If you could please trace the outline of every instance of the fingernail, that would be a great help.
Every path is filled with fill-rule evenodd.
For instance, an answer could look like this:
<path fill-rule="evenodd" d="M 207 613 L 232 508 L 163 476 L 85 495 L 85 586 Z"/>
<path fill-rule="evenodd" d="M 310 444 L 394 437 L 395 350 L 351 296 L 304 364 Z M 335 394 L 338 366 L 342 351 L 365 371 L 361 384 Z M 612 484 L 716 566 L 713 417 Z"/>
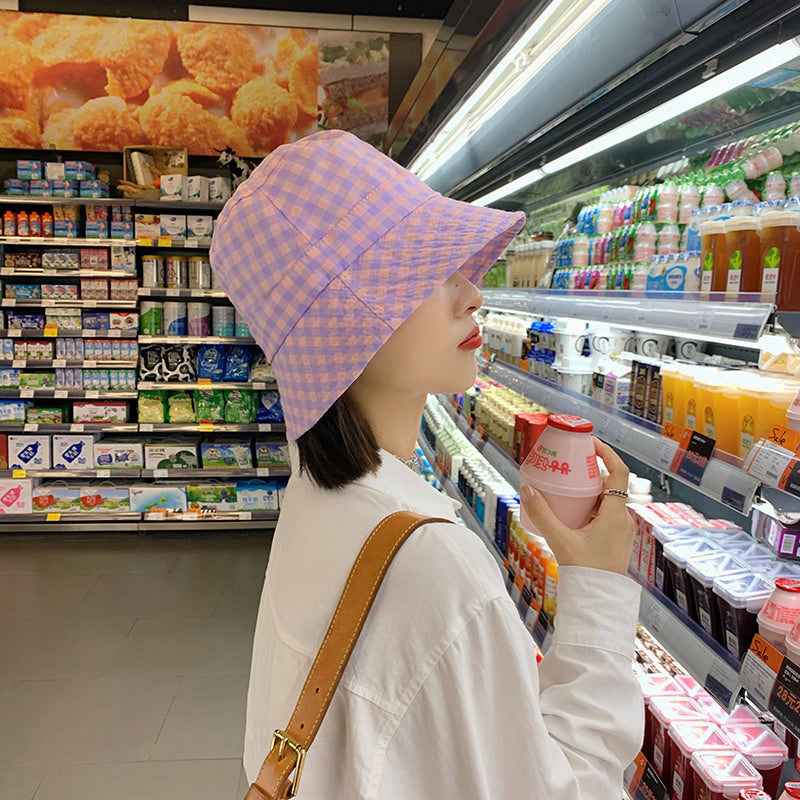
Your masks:
<path fill-rule="evenodd" d="M 536 490 L 532 486 L 528 485 L 523 485 L 520 490 L 520 494 L 523 499 L 532 500 L 536 497 Z"/>

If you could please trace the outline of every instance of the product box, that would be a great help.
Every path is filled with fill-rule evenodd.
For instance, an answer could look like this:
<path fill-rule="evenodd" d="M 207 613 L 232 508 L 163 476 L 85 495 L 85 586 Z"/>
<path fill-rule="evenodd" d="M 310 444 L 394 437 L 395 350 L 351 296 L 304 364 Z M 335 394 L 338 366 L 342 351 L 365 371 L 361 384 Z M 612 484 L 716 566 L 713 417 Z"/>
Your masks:
<path fill-rule="evenodd" d="M 144 444 L 144 457 L 145 469 L 151 470 L 160 469 L 198 469 L 199 465 L 195 443 L 186 443 L 180 444 Z"/>
<path fill-rule="evenodd" d="M 136 213 L 134 220 L 134 226 L 135 238 L 150 238 L 156 241 L 161 233 L 160 218 L 160 214 Z"/>
<path fill-rule="evenodd" d="M 157 485 L 149 485 L 131 486 L 129 490 L 130 504 L 130 510 L 139 513 L 146 513 L 158 509 L 187 511 L 187 498 L 186 489 L 182 487 Z"/>
<path fill-rule="evenodd" d="M 8 195 L 23 196 L 30 194 L 30 181 L 12 178 L 4 180 L 4 193 Z"/>
<path fill-rule="evenodd" d="M 250 444 L 239 442 L 223 442 L 215 441 L 201 443 L 200 447 L 202 466 L 206 468 L 252 468 L 252 460 Z"/>
<path fill-rule="evenodd" d="M 289 450 L 287 442 L 262 441 L 256 440 L 255 447 L 256 467 L 285 467 L 289 466 Z"/>
<path fill-rule="evenodd" d="M 26 420 L 26 410 L 32 401 L 15 400 L 0 400 L 0 423 L 7 424 L 23 424 Z M 0 469 L 8 469 L 7 460 L 7 441 L 5 453 L 6 459 L 6 466 Z"/>
<path fill-rule="evenodd" d="M 55 486 L 51 485 L 41 485 L 33 488 L 31 501 L 33 513 L 40 513 L 55 512 L 64 513 L 81 511 L 80 500 L 80 487 Z"/>
<path fill-rule="evenodd" d="M 187 176 L 179 174 L 164 174 L 160 176 L 160 186 L 161 200 L 170 201 L 179 201 L 186 200 L 186 188 Z"/>
<path fill-rule="evenodd" d="M 95 443 L 93 448 L 94 456 L 94 466 L 98 469 L 143 469 L 143 445 L 139 442 L 123 442 L 117 443 L 104 440 Z"/>
<path fill-rule="evenodd" d="M 236 487 L 238 511 L 266 511 L 279 510 L 278 485 L 272 482 L 254 481 L 237 482 Z"/>
<path fill-rule="evenodd" d="M 209 202 L 225 202 L 231 197 L 231 183 L 230 178 L 218 176 L 209 179 Z"/>
<path fill-rule="evenodd" d="M 52 189 L 51 182 L 48 180 L 35 179 L 37 180 L 31 180 L 29 190 L 30 195 L 39 196 L 52 196 Z"/>
<path fill-rule="evenodd" d="M 118 221 L 112 220 L 110 223 L 110 238 L 115 239 L 130 239 L 134 238 L 134 223 L 131 221 Z"/>
<path fill-rule="evenodd" d="M 171 215 L 161 214 L 160 218 L 161 236 L 169 236 L 177 238 L 182 238 L 186 237 L 187 225 L 187 219 L 185 215 Z"/>
<path fill-rule="evenodd" d="M 0 434 L 0 470 L 8 470 L 8 449 L 7 434 Z"/>
<path fill-rule="evenodd" d="M 125 487 L 99 485 L 80 487 L 79 494 L 80 510 L 90 512 L 104 511 L 121 512 L 126 512 L 130 511 L 129 494 L 129 489 Z"/>
<path fill-rule="evenodd" d="M 55 220 L 53 227 L 55 237 L 64 238 L 78 238 L 78 222 L 74 220 Z"/>
<path fill-rule="evenodd" d="M 92 312 L 84 311 L 82 315 L 82 327 L 87 330 L 107 330 L 109 327 L 109 312 Z"/>
<path fill-rule="evenodd" d="M 51 187 L 52 195 L 56 197 L 78 197 L 80 188 L 78 180 L 67 180 L 55 179 L 51 181 Z"/>
<path fill-rule="evenodd" d="M 186 217 L 187 227 L 187 238 L 211 238 L 213 230 L 213 217 L 206 215 L 189 215 Z"/>
<path fill-rule="evenodd" d="M 186 200 L 192 202 L 209 202 L 209 179 L 205 176 L 193 175 L 186 178 Z"/>
<path fill-rule="evenodd" d="M 93 449 L 95 440 L 94 436 L 85 434 L 55 434 L 52 438 L 52 469 L 77 470 L 94 468 L 94 456 Z"/>
<path fill-rule="evenodd" d="M 211 509 L 222 512 L 238 510 L 237 503 L 237 488 L 235 483 L 209 483 L 207 484 L 194 484 L 186 486 L 187 505 L 189 509 Z"/>
<path fill-rule="evenodd" d="M 112 330 L 134 330 L 138 328 L 139 322 L 139 316 L 137 312 L 110 312 L 108 315 L 108 328 Z"/>
<path fill-rule="evenodd" d="M 46 435 L 8 435 L 8 455 L 9 469 L 47 470 L 51 469 L 50 446 L 50 437 Z"/>
<path fill-rule="evenodd" d="M 103 220 L 96 220 L 94 221 L 86 221 L 85 226 L 85 238 L 109 238 L 108 222 Z"/>
<path fill-rule="evenodd" d="M 96 173 L 95 166 L 90 162 L 79 160 L 68 160 L 64 162 L 65 178 L 80 181 L 96 179 Z"/>
<path fill-rule="evenodd" d="M 21 159 L 17 161 L 17 178 L 29 180 L 34 179 L 40 179 L 43 177 L 42 166 L 42 162 L 38 160 L 26 160 Z"/>
<path fill-rule="evenodd" d="M 79 185 L 79 193 L 81 198 L 108 198 L 110 195 L 108 182 L 97 180 L 80 180 Z"/>
<path fill-rule="evenodd" d="M 89 247 L 80 249 L 79 255 L 80 261 L 80 267 L 83 269 L 108 269 L 109 265 L 109 257 L 107 248 Z"/>
<path fill-rule="evenodd" d="M 44 177 L 48 180 L 62 180 L 66 179 L 66 174 L 64 162 L 45 162 L 44 167 Z"/>
<path fill-rule="evenodd" d="M 126 402 L 108 401 L 74 401 L 73 406 L 73 422 L 78 423 L 127 423 L 128 407 Z"/>
<path fill-rule="evenodd" d="M 29 479 L 0 479 L 0 514 L 30 514 L 32 511 L 31 498 L 32 500 L 32 481 Z"/>
<path fill-rule="evenodd" d="M 112 269 L 128 269 L 135 268 L 136 264 L 135 249 L 132 245 L 112 245 L 110 249 L 111 251 L 111 259 L 110 263 Z"/>

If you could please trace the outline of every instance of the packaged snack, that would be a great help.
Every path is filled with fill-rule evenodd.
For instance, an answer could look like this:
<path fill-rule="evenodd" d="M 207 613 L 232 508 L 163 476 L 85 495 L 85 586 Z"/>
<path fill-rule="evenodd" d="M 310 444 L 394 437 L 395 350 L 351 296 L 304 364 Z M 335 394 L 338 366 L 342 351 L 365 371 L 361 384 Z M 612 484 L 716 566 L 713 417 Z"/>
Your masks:
<path fill-rule="evenodd" d="M 50 437 L 46 435 L 9 435 L 8 440 L 8 469 L 49 470 L 51 463 Z"/>
<path fill-rule="evenodd" d="M 191 397 L 187 392 L 170 392 L 168 396 L 168 421 L 175 423 L 194 423 L 196 419 Z"/>
<path fill-rule="evenodd" d="M 100 486 L 80 487 L 80 510 L 89 512 L 102 511 L 126 512 L 130 510 L 129 499 L 129 489 L 125 487 L 108 486 L 102 485 Z"/>
<path fill-rule="evenodd" d="M 237 510 L 237 495 L 236 484 L 232 483 L 189 484 L 186 488 L 188 509 L 209 509 L 222 512 Z"/>
<path fill-rule="evenodd" d="M 126 402 L 76 401 L 73 405 L 73 422 L 80 423 L 127 423 L 128 407 Z"/>
<path fill-rule="evenodd" d="M 93 468 L 93 454 L 94 436 L 85 434 L 57 434 L 52 437 L 52 463 L 53 469 L 73 470 Z"/>
<path fill-rule="evenodd" d="M 257 481 L 247 481 L 245 482 L 237 482 L 236 487 L 238 509 L 244 511 L 259 511 L 278 510 L 278 491 L 277 486 L 271 482 Z"/>
<path fill-rule="evenodd" d="M 225 350 L 224 346 L 218 345 L 199 345 L 197 354 L 198 370 L 197 374 L 199 379 L 209 379 L 212 381 L 222 381 L 225 371 Z"/>
<path fill-rule="evenodd" d="M 224 416 L 224 422 L 231 424 L 249 424 L 256 421 L 257 409 L 257 395 L 254 390 L 244 389 L 240 390 L 229 390 L 226 395 L 226 400 Z"/>
<path fill-rule="evenodd" d="M 94 457 L 95 467 L 99 469 L 107 468 L 114 469 L 143 469 L 143 444 L 138 442 L 123 442 L 117 443 L 104 440 L 94 443 Z"/>
<path fill-rule="evenodd" d="M 272 390 L 268 390 L 261 393 L 260 400 L 257 411 L 257 417 L 256 421 L 260 423 L 284 423 L 284 416 L 280 401 L 280 397 L 278 391 Z"/>
<path fill-rule="evenodd" d="M 197 379 L 195 347 L 190 345 L 177 345 L 173 346 L 165 346 L 161 364 L 161 380 L 168 382 L 195 382 Z"/>
<path fill-rule="evenodd" d="M 249 369 L 251 348 L 244 346 L 235 345 L 228 348 L 226 352 L 224 375 L 223 380 L 232 382 L 239 381 L 245 382 L 249 380 Z"/>
<path fill-rule="evenodd" d="M 163 509 L 181 511 L 186 511 L 187 507 L 186 491 L 184 487 L 156 485 L 133 486 L 129 487 L 130 505 L 130 510 L 134 512 L 145 513 L 158 509 Z"/>
<path fill-rule="evenodd" d="M 149 443 L 144 446 L 145 469 L 195 469 L 199 468 L 196 444 L 187 442 L 182 444 L 155 444 Z"/>
<path fill-rule="evenodd" d="M 202 389 L 194 391 L 194 399 L 196 418 L 197 422 L 222 422 L 224 418 L 224 409 L 225 403 L 223 390 Z"/>
<path fill-rule="evenodd" d="M 79 487 L 41 485 L 34 488 L 32 492 L 32 513 L 55 512 L 64 513 L 81 511 L 80 500 L 80 492 Z"/>
<path fill-rule="evenodd" d="M 285 467 L 289 466 L 289 451 L 287 442 L 273 441 L 256 441 L 255 445 L 256 467 Z"/>
<path fill-rule="evenodd" d="M 164 346 L 160 345 L 146 345 L 141 347 L 139 356 L 138 375 L 140 381 L 150 381 L 159 382 L 163 380 L 162 368 L 164 351 Z"/>
<path fill-rule="evenodd" d="M 31 500 L 32 490 L 32 483 L 30 479 L 0 479 L 0 514 L 30 514 L 32 510 Z"/>
<path fill-rule="evenodd" d="M 262 381 L 266 382 L 275 380 L 274 371 L 263 353 L 257 353 L 251 364 L 250 371 L 250 380 L 254 382 L 258 381 Z"/>
<path fill-rule="evenodd" d="M 141 423 L 164 423 L 166 420 L 165 401 L 166 397 L 166 392 L 158 390 L 140 390 L 138 396 L 138 421 Z"/>
<path fill-rule="evenodd" d="M 252 468 L 251 448 L 249 442 L 227 441 L 202 442 L 200 446 L 202 464 L 204 468 Z"/>

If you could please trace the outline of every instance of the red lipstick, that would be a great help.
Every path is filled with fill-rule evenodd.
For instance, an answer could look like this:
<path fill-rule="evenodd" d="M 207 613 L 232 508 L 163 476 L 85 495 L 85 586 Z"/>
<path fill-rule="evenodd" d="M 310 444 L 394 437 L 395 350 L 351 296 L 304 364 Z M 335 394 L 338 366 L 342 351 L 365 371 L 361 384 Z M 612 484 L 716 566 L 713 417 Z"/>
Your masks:
<path fill-rule="evenodd" d="M 482 344 L 482 339 L 479 327 L 476 325 L 468 337 L 458 345 L 459 349 L 471 350 L 478 349 Z"/>

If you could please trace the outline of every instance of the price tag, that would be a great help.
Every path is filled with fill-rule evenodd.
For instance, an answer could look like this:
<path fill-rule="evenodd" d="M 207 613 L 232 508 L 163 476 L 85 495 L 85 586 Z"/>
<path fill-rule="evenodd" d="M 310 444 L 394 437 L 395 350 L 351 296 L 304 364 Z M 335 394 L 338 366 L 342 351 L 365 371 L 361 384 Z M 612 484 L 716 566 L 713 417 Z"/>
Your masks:
<path fill-rule="evenodd" d="M 86 367 L 96 367 L 97 365 L 97 361 L 93 359 L 89 359 L 91 360 L 86 360 L 83 362 L 83 366 Z"/>
<path fill-rule="evenodd" d="M 146 247 L 153 246 L 153 241 L 152 237 L 138 237 L 138 245 Z"/>
<path fill-rule="evenodd" d="M 84 430 L 84 423 L 72 423 L 70 427 L 71 432 L 83 432 Z"/>
<path fill-rule="evenodd" d="M 14 469 L 12 472 L 12 477 L 15 479 L 24 479 L 27 473 L 25 469 Z"/>
<path fill-rule="evenodd" d="M 607 322 L 611 321 L 614 311 L 613 307 L 612 307 L 607 303 L 603 303 L 600 308 L 600 312 L 599 316 L 601 321 Z"/>
<path fill-rule="evenodd" d="M 44 337 L 52 338 L 58 336 L 58 326 L 54 324 L 45 325 L 43 332 Z"/>
<path fill-rule="evenodd" d="M 715 447 L 715 439 L 687 429 L 684 432 L 670 467 L 670 471 L 694 484 L 699 486 L 701 482 L 709 461 Z"/>
<path fill-rule="evenodd" d="M 684 435 L 686 429 L 680 426 L 678 426 L 670 422 L 665 422 L 662 431 L 662 436 L 678 443 L 680 443 Z"/>
<path fill-rule="evenodd" d="M 111 338 L 121 338 L 122 334 L 122 330 L 120 329 L 113 328 L 106 331 L 106 335 Z"/>
<path fill-rule="evenodd" d="M 142 297 L 149 296 L 150 294 L 150 289 L 146 287 L 138 287 L 137 290 L 137 296 Z"/>
<path fill-rule="evenodd" d="M 30 398 L 34 397 L 34 389 L 29 387 L 23 387 L 19 389 L 19 394 L 20 398 Z"/>
<path fill-rule="evenodd" d="M 58 305 L 58 301 L 55 299 L 50 298 L 46 298 L 42 300 L 42 306 L 45 307 L 55 306 Z"/>
<path fill-rule="evenodd" d="M 180 288 L 171 287 L 166 289 L 166 296 L 171 297 L 176 297 L 180 296 Z"/>
<path fill-rule="evenodd" d="M 152 423 L 140 423 L 139 426 L 139 430 L 142 432 L 152 432 L 154 428 Z"/>
<path fill-rule="evenodd" d="M 171 247 L 173 242 L 171 236 L 159 236 L 158 241 L 158 247 Z"/>
<path fill-rule="evenodd" d="M 60 512 L 49 512 L 46 516 L 46 522 L 56 522 L 60 521 L 61 517 Z"/>
<path fill-rule="evenodd" d="M 268 432 L 272 431 L 272 424 L 268 423 L 258 423 L 258 431 L 261 432 Z"/>
<path fill-rule="evenodd" d="M 188 248 L 199 248 L 199 241 L 197 237 L 192 237 L 187 239 L 186 240 L 184 246 Z"/>
<path fill-rule="evenodd" d="M 111 478 L 111 469 L 99 469 L 95 471 L 98 478 Z"/>
<path fill-rule="evenodd" d="M 27 359 L 14 359 L 12 362 L 12 368 L 25 368 L 27 365 Z"/>
<path fill-rule="evenodd" d="M 611 417 L 603 427 L 603 429 L 606 439 L 611 443 L 617 446 L 621 445 L 623 442 L 627 431 L 623 422 L 615 417 Z"/>
<path fill-rule="evenodd" d="M 675 442 L 670 439 L 662 439 L 656 444 L 655 451 L 653 455 L 653 465 L 657 468 L 663 471 L 669 470 L 671 464 L 676 451 L 676 447 Z"/>
<path fill-rule="evenodd" d="M 96 338 L 98 334 L 98 331 L 93 329 L 85 329 L 81 332 L 84 338 Z"/>
<path fill-rule="evenodd" d="M 85 393 L 85 397 L 88 399 L 95 399 L 99 398 L 99 390 L 86 390 Z"/>
<path fill-rule="evenodd" d="M 39 427 L 39 423 L 26 423 L 23 428 L 24 432 L 34 432 L 38 431 Z"/>
<path fill-rule="evenodd" d="M 149 390 L 154 389 L 154 383 L 149 381 L 143 381 L 138 383 L 138 388 L 141 390 Z"/>
<path fill-rule="evenodd" d="M 54 399 L 64 399 L 68 397 L 68 390 L 62 389 L 56 389 L 54 392 Z"/>
<path fill-rule="evenodd" d="M 7 331 L 7 335 L 10 337 L 17 338 L 22 336 L 22 328 L 9 328 Z"/>
<path fill-rule="evenodd" d="M 625 774 L 625 781 L 628 796 L 633 800 L 651 800 L 655 798 L 663 800 L 669 796 L 666 787 L 659 777 L 652 765 L 648 762 L 646 757 L 640 752 Z"/>
<path fill-rule="evenodd" d="M 756 443 L 749 453 L 744 465 L 745 471 L 769 486 L 780 487 L 796 494 L 800 491 L 797 473 L 798 467 L 798 451 L 800 447 L 800 433 L 776 425 L 770 431 L 768 436 Z"/>
<path fill-rule="evenodd" d="M 699 333 L 704 333 L 710 330 L 714 317 L 714 310 L 706 306 L 700 313 L 693 318 L 695 323 L 694 326 L 694 330 Z"/>
<path fill-rule="evenodd" d="M 212 382 L 210 378 L 199 378 L 198 381 L 197 381 L 199 385 L 206 386 L 210 386 Z"/>
<path fill-rule="evenodd" d="M 265 390 L 266 388 L 266 383 L 264 382 L 253 382 L 252 387 L 255 390 Z"/>
<path fill-rule="evenodd" d="M 16 299 L 12 298 L 4 298 L 2 301 L 2 306 L 5 307 L 15 307 L 16 305 Z"/>
<path fill-rule="evenodd" d="M 198 426 L 201 432 L 213 432 L 214 428 L 213 422 L 200 422 Z"/>
<path fill-rule="evenodd" d="M 256 470 L 256 475 L 260 477 L 267 477 L 271 474 L 269 468 L 263 467 L 258 467 Z"/>
<path fill-rule="evenodd" d="M 54 359 L 52 363 L 53 368 L 62 368 L 66 367 L 67 360 L 65 359 Z"/>
<path fill-rule="evenodd" d="M 162 468 L 153 470 L 153 478 L 167 478 L 169 475 L 169 470 L 164 468 Z"/>

